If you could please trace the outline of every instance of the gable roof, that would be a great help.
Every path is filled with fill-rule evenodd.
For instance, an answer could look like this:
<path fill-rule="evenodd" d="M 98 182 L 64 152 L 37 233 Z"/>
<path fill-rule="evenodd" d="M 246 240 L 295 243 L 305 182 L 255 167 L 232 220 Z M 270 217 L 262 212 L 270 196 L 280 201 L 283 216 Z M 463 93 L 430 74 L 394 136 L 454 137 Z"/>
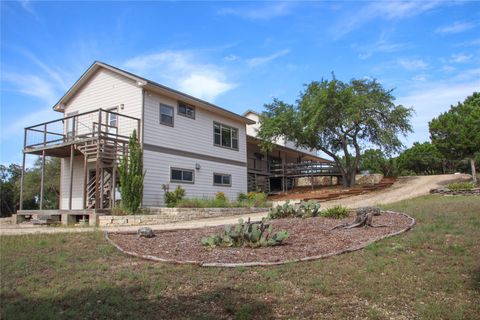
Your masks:
<path fill-rule="evenodd" d="M 132 73 L 99 61 L 95 61 L 82 75 L 53 107 L 54 111 L 63 112 L 65 105 L 92 76 L 99 70 L 103 68 L 123 76 L 136 82 L 138 86 L 174 96 L 176 99 L 183 100 L 187 100 L 184 102 L 196 103 L 200 104 L 199 106 L 216 113 L 220 113 L 230 118 L 238 120 L 247 124 L 254 124 L 254 121 L 245 117 L 201 99 L 195 97 L 163 85 Z"/>

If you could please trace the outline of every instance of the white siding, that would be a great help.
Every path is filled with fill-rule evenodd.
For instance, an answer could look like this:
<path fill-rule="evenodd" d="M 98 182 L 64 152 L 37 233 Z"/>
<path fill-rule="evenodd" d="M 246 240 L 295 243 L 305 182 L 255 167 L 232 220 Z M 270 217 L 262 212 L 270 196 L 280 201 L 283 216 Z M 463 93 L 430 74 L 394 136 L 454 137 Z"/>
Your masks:
<path fill-rule="evenodd" d="M 123 110 L 118 108 L 118 113 L 140 118 L 142 114 L 142 88 L 138 87 L 135 82 L 111 71 L 106 69 L 100 69 L 72 98 L 66 105 L 64 114 L 66 116 L 74 112 L 82 113 L 95 110 L 100 108 L 105 109 L 109 109 L 123 104 Z M 72 209 L 83 209 L 83 157 L 79 156 L 75 158 L 74 166 L 73 193 Z M 61 194 L 60 209 L 68 209 L 69 173 L 69 158 L 62 159 L 61 182 Z M 94 113 L 91 117 L 80 117 L 81 122 L 78 127 L 78 133 L 91 131 L 93 122 L 98 122 L 98 114 Z M 119 134 L 130 135 L 131 131 L 136 128 L 136 121 L 119 118 Z M 95 166 L 92 162 L 89 166 Z"/>
<path fill-rule="evenodd" d="M 144 189 L 143 206 L 147 207 L 152 206 L 164 206 L 164 192 L 162 188 L 162 184 L 168 184 L 172 192 L 179 184 L 186 191 L 186 198 L 200 197 L 214 197 L 217 191 L 224 192 L 229 199 L 235 200 L 239 192 L 247 192 L 247 171 L 246 167 L 239 166 L 192 158 L 167 154 L 146 150 L 144 152 L 144 166 L 146 173 L 144 184 Z M 194 184 L 182 183 L 176 183 L 170 182 L 170 167 L 194 170 Z M 232 174 L 232 187 L 213 185 L 213 173 L 219 173 Z M 200 170 L 195 169 L 196 164 L 200 164 Z"/>
<path fill-rule="evenodd" d="M 195 119 L 182 116 L 177 114 L 177 101 L 170 98 L 147 92 L 145 94 L 145 117 L 144 121 L 145 131 L 145 136 L 144 143 L 154 145 L 181 150 L 228 159 L 246 162 L 246 133 L 245 124 L 241 122 L 236 122 L 200 108 L 196 106 Z M 239 151 L 235 150 L 214 146 L 213 129 L 213 125 L 214 121 L 219 122 L 238 129 L 239 143 Z M 160 103 L 174 107 L 174 127 L 160 124 L 160 115 L 159 108 Z"/>

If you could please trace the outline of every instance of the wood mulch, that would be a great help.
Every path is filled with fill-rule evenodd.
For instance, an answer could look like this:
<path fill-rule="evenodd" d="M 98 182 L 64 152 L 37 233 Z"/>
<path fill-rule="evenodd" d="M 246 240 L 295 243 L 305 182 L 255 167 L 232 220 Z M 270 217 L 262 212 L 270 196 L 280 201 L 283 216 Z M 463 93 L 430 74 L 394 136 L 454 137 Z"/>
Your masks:
<path fill-rule="evenodd" d="M 287 262 L 317 259 L 360 249 L 375 241 L 407 231 L 414 225 L 415 220 L 407 215 L 390 211 L 385 211 L 379 216 L 374 216 L 373 225 L 381 225 L 385 227 L 344 229 L 330 230 L 335 226 L 343 222 L 348 222 L 354 220 L 354 212 L 348 218 L 340 220 L 319 217 L 313 218 L 294 218 L 273 220 L 269 222 L 273 227 L 274 231 L 287 230 L 290 236 L 283 245 L 271 247 L 250 248 L 246 247 L 236 248 L 225 248 L 221 247 L 211 248 L 204 247 L 201 243 L 201 238 L 214 233 L 220 233 L 224 230 L 224 226 L 174 230 L 155 231 L 156 236 L 152 238 L 141 238 L 133 233 L 109 233 L 105 236 L 119 249 L 127 254 L 157 261 L 166 261 L 176 263 L 192 263 L 204 266 L 222 266 L 231 267 L 235 266 L 266 265 L 282 264 Z"/>

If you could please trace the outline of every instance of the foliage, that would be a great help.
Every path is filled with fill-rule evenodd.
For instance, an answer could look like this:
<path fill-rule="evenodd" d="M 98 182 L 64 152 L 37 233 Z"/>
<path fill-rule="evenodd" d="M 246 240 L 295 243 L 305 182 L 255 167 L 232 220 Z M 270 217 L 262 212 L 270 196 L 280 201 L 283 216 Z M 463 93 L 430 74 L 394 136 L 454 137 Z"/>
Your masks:
<path fill-rule="evenodd" d="M 248 198 L 246 194 L 242 192 L 243 193 L 239 193 L 237 197 L 237 201 L 240 202 L 247 200 Z"/>
<path fill-rule="evenodd" d="M 132 134 L 129 139 L 128 148 L 128 157 L 124 157 L 117 169 L 119 173 L 119 186 L 121 197 L 122 207 L 131 214 L 134 214 L 140 206 L 143 193 L 143 184 L 145 173 L 143 170 L 142 150 L 140 144 L 138 143 L 136 130 L 133 130 Z"/>
<path fill-rule="evenodd" d="M 15 164 L 11 164 L 7 167 L 0 164 L 0 216 L 9 216 L 18 209 L 20 200 L 21 166 Z M 45 162 L 44 189 L 43 209 L 58 209 L 60 190 L 60 158 L 47 158 Z M 23 209 L 38 209 L 40 197 L 41 167 L 42 162 L 40 156 L 35 162 L 33 167 L 25 170 L 23 194 Z"/>
<path fill-rule="evenodd" d="M 297 215 L 297 211 L 294 205 L 291 205 L 289 201 L 287 201 L 282 205 L 277 205 L 277 206 L 270 209 L 268 214 L 267 219 L 271 220 L 274 219 L 278 219 L 290 217 L 296 217 Z"/>
<path fill-rule="evenodd" d="M 215 199 L 221 201 L 225 202 L 228 201 L 228 200 L 224 192 L 217 192 L 215 196 Z"/>
<path fill-rule="evenodd" d="M 429 142 L 420 143 L 414 142 L 413 146 L 403 152 L 398 156 L 397 161 L 398 167 L 401 172 L 413 172 L 418 175 L 433 174 L 440 174 L 445 172 L 445 165 L 444 158 L 435 146 Z"/>
<path fill-rule="evenodd" d="M 340 219 L 348 217 L 349 213 L 347 208 L 343 206 L 339 205 L 323 210 L 320 212 L 320 216 L 327 218 L 328 218 Z"/>
<path fill-rule="evenodd" d="M 282 205 L 278 205 L 275 207 L 270 209 L 267 219 L 277 219 L 293 217 L 307 218 L 311 217 L 315 217 L 319 215 L 320 209 L 320 204 L 315 201 L 311 200 L 307 202 L 303 201 L 297 206 L 291 205 L 289 201 L 287 201 Z"/>
<path fill-rule="evenodd" d="M 247 246 L 253 248 L 269 246 L 274 246 L 282 244 L 288 237 L 288 231 L 281 231 L 274 233 L 271 225 L 267 225 L 263 222 L 250 222 L 250 218 L 246 223 L 243 219 L 239 219 L 239 221 L 235 226 L 230 225 L 226 226 L 223 234 L 219 235 L 215 234 L 202 238 L 201 242 L 204 246 L 213 247 L 219 246 L 228 247 L 238 247 Z"/>
<path fill-rule="evenodd" d="M 255 207 L 266 207 L 267 198 L 267 194 L 263 192 L 249 192 L 247 195 L 247 199 L 243 201 L 246 205 L 246 206 Z"/>
<path fill-rule="evenodd" d="M 221 197 L 209 198 L 192 198 L 182 199 L 176 202 L 174 206 L 182 208 L 226 208 L 249 207 L 266 207 L 266 195 L 259 193 L 256 196 L 250 199 L 246 198 L 242 201 L 230 201 L 226 198 Z"/>
<path fill-rule="evenodd" d="M 455 183 L 452 183 L 447 185 L 447 188 L 451 190 L 470 190 L 476 187 L 476 186 L 474 183 L 470 182 L 459 182 Z"/>
<path fill-rule="evenodd" d="M 169 191 L 169 185 L 167 184 L 168 185 L 162 184 L 162 188 L 164 191 L 164 201 L 165 203 L 169 208 L 177 206 L 177 205 L 184 197 L 186 193 L 185 189 L 181 188 L 181 186 L 177 186 L 175 190 L 173 191 Z"/>
<path fill-rule="evenodd" d="M 324 80 L 311 82 L 300 95 L 296 105 L 291 105 L 277 99 L 265 106 L 267 110 L 262 115 L 258 135 L 262 140 L 263 149 L 270 151 L 276 138 L 284 138 L 294 142 L 298 146 L 322 151 L 334 159 L 341 172 L 344 186 L 352 186 L 355 182 L 355 175 L 360 161 L 362 146 L 368 144 L 382 149 L 388 154 L 399 151 L 402 146 L 399 135 L 405 135 L 412 130 L 409 121 L 413 110 L 393 103 L 394 97 L 391 90 L 386 90 L 376 80 L 354 79 L 347 83 L 338 80 L 333 77 L 331 81 Z M 345 161 L 341 161 L 342 155 Z"/>
<path fill-rule="evenodd" d="M 303 201 L 301 202 L 299 207 L 297 211 L 299 215 L 303 218 L 315 217 L 319 215 L 321 205 L 316 201 L 312 200 L 306 201 L 308 202 Z"/>
<path fill-rule="evenodd" d="M 480 151 L 480 92 L 475 92 L 464 100 L 464 102 L 451 107 L 448 111 L 443 113 L 429 123 L 429 128 L 432 142 L 443 155 L 450 159 L 462 159 L 469 158 L 471 165 L 471 169 L 474 182 L 476 182 L 476 177 L 475 158 Z"/>
<path fill-rule="evenodd" d="M 363 152 L 360 160 L 359 167 L 361 171 L 367 170 L 373 173 L 382 173 L 385 177 L 396 176 L 397 174 L 397 164 L 395 158 L 390 158 L 386 157 L 384 153 L 379 149 L 368 149 Z"/>

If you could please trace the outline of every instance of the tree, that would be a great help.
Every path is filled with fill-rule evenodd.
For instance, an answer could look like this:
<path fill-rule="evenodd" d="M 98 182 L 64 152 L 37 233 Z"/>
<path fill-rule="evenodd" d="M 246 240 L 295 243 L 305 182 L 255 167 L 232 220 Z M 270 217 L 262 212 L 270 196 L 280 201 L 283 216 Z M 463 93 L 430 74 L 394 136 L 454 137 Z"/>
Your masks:
<path fill-rule="evenodd" d="M 121 196 L 122 205 L 130 214 L 134 214 L 140 206 L 143 193 L 143 183 L 145 174 L 143 170 L 142 151 L 137 139 L 136 129 L 135 129 L 129 139 L 128 150 L 128 157 L 124 157 L 120 165 L 117 169 L 119 172 L 120 181 L 119 185 Z"/>
<path fill-rule="evenodd" d="M 379 149 L 368 149 L 363 152 L 360 161 L 359 166 L 360 170 L 367 170 L 373 173 L 380 173 L 387 177 L 396 175 L 397 171 L 396 159 L 386 157 L 383 152 Z"/>
<path fill-rule="evenodd" d="M 450 159 L 458 159 L 456 160 L 467 159 L 470 161 L 471 171 L 474 182 L 477 183 L 475 158 L 480 152 L 480 92 L 475 92 L 472 96 L 467 97 L 463 103 L 459 103 L 455 106 L 451 106 L 450 110 L 441 114 L 429 123 L 429 128 L 432 142 L 444 156 Z"/>
<path fill-rule="evenodd" d="M 398 135 L 407 133 L 411 131 L 409 120 L 413 110 L 393 103 L 394 99 L 391 90 L 385 90 L 376 80 L 360 79 L 354 79 L 347 83 L 338 80 L 334 78 L 329 81 L 325 80 L 315 81 L 307 85 L 295 105 L 288 104 L 275 98 L 272 103 L 265 105 L 266 109 L 261 118 L 261 124 L 258 135 L 263 141 L 262 145 L 264 150 L 271 150 L 273 141 L 279 138 L 285 138 L 302 147 L 320 150 L 324 152 L 332 158 L 340 169 L 344 186 L 352 186 L 355 182 L 355 177 L 361 155 L 362 149 L 365 145 L 376 146 L 388 154 L 399 151 L 402 145 Z"/>
<path fill-rule="evenodd" d="M 404 170 L 412 171 L 416 174 L 439 174 L 445 172 L 445 163 L 444 158 L 435 146 L 429 142 L 419 143 L 420 142 L 415 142 L 412 147 L 406 150 L 400 154 L 397 160 L 399 169 Z"/>

